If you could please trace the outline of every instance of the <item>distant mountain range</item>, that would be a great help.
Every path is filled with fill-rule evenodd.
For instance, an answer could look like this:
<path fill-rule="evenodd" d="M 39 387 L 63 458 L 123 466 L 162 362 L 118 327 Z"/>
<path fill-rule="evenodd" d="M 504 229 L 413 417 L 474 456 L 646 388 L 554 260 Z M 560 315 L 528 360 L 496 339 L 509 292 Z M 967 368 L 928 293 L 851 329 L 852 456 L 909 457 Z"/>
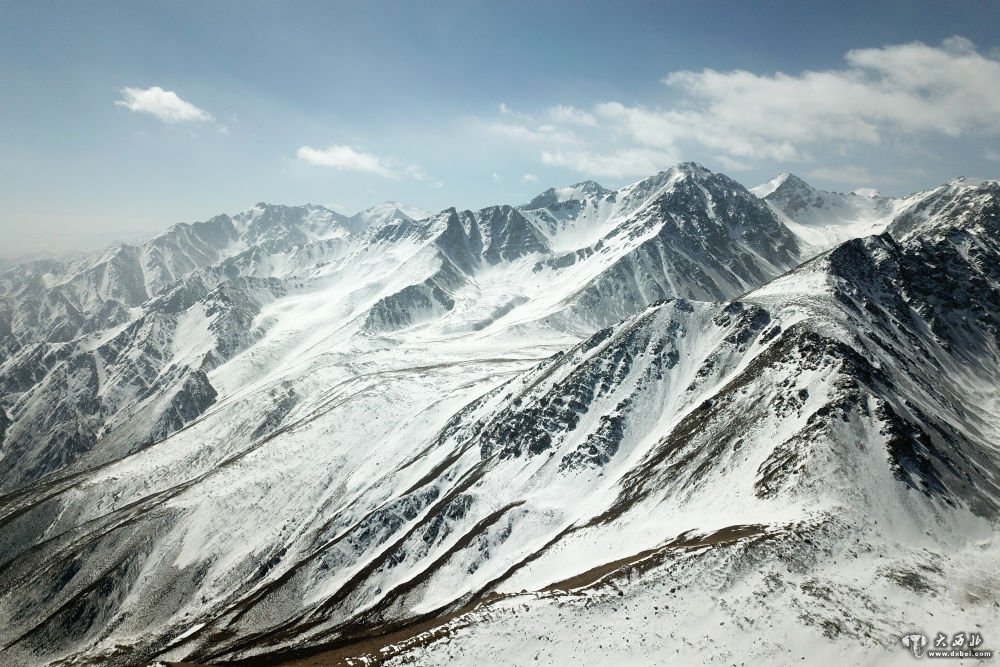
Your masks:
<path fill-rule="evenodd" d="M 914 630 L 989 633 L 1000 625 L 1000 182 L 961 179 L 903 198 L 823 192 L 788 173 L 752 190 L 696 164 L 684 163 L 616 191 L 590 181 L 547 190 L 526 204 L 428 213 L 392 201 L 348 218 L 320 206 L 257 205 L 241 213 L 173 227 L 152 239 L 65 261 L 46 259 L 15 264 L 0 273 L 0 621 L 0 663 L 137 665 L 154 660 L 274 665 L 321 652 L 330 665 L 352 656 L 363 664 L 567 664 L 788 664 L 825 658 L 844 664 L 912 661 L 900 638 Z"/>

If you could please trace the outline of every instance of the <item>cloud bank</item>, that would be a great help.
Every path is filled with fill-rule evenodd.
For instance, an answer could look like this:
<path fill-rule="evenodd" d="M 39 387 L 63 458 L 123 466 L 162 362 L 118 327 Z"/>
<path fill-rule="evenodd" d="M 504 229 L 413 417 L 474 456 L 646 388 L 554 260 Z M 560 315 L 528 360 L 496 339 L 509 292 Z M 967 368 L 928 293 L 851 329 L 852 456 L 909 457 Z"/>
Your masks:
<path fill-rule="evenodd" d="M 759 74 L 743 70 L 687 70 L 668 73 L 662 81 L 674 103 L 664 108 L 610 101 L 595 102 L 589 110 L 560 105 L 529 114 L 513 110 L 504 103 L 499 118 L 481 121 L 487 132 L 537 147 L 540 162 L 598 176 L 621 177 L 643 175 L 665 167 L 692 151 L 709 156 L 730 169 L 745 169 L 761 161 L 794 162 L 812 160 L 812 152 L 843 153 L 854 147 L 925 138 L 994 137 L 1000 134 L 1000 62 L 994 54 L 982 53 L 966 38 L 952 37 L 933 47 L 919 42 L 848 51 L 842 68 L 796 73 Z"/>

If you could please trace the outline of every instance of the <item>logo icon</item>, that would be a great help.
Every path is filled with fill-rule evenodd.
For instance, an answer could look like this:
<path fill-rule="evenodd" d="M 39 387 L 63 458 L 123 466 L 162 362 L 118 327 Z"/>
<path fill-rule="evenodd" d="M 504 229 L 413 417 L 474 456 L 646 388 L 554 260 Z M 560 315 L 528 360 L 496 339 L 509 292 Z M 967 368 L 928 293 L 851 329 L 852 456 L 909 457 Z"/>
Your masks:
<path fill-rule="evenodd" d="M 909 650 L 914 658 L 962 658 L 985 659 L 993 657 L 993 651 L 979 648 L 984 642 L 981 632 L 958 632 L 950 635 L 943 632 L 937 632 L 931 641 L 926 634 L 915 632 L 900 636 L 900 641 L 903 647 Z"/>
<path fill-rule="evenodd" d="M 904 635 L 901 639 L 903 646 L 911 651 L 914 657 L 919 658 L 923 657 L 928 641 L 927 637 L 925 635 L 915 633 L 913 634 Z"/>

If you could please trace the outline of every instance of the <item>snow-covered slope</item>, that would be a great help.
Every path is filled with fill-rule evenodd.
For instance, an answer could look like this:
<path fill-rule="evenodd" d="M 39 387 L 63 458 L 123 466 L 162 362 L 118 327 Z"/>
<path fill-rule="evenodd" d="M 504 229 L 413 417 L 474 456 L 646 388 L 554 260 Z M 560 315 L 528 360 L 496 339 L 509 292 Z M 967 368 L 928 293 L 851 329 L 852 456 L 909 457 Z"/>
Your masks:
<path fill-rule="evenodd" d="M 864 189 L 845 194 L 818 190 L 793 174 L 783 173 L 766 183 L 751 189 L 754 194 L 764 200 L 781 220 L 808 246 L 818 251 L 825 250 L 849 239 L 882 233 L 906 202 L 883 197 L 876 190 Z"/>
<path fill-rule="evenodd" d="M 962 620 L 964 631 L 995 627 L 1000 421 L 1000 190 L 995 182 L 950 184 L 915 198 L 883 235 L 849 241 L 814 257 L 766 203 L 726 177 L 687 163 L 612 193 L 592 183 L 548 191 L 525 206 L 442 212 L 418 221 L 408 214 L 352 224 L 315 210 L 259 206 L 236 220 L 219 256 L 132 305 L 92 288 L 94 322 L 58 336 L 20 314 L 26 295 L 85 303 L 62 287 L 93 265 L 2 275 L 9 352 L 0 357 L 0 619 L 0 657 L 13 664 L 84 660 L 127 666 L 155 658 L 212 662 L 262 658 L 272 662 L 323 649 L 354 655 L 428 663 L 564 662 L 792 662 L 824 656 L 852 663 L 910 659 L 897 638 L 916 627 L 938 628 L 931 614 Z M 96 316 L 109 300 L 122 304 L 118 319 Z"/>

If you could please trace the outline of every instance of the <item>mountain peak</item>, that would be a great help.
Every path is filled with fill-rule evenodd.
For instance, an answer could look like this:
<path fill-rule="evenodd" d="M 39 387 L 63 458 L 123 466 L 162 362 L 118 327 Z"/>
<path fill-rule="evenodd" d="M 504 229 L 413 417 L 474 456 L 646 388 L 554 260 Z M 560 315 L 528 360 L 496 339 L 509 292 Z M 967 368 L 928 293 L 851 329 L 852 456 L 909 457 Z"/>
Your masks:
<path fill-rule="evenodd" d="M 1000 181 L 988 179 L 960 177 L 929 191 L 908 198 L 910 202 L 901 213 L 894 218 L 887 231 L 897 238 L 903 238 L 941 233 L 951 230 L 976 228 L 990 235 L 996 235 L 997 212 L 1000 208 Z"/>
<path fill-rule="evenodd" d="M 585 180 L 570 186 L 570 189 L 575 190 L 589 194 L 603 194 L 611 191 L 608 190 L 598 183 L 592 180 Z"/>
<path fill-rule="evenodd" d="M 386 201 L 366 209 L 367 211 L 384 210 L 397 210 L 402 212 L 408 209 L 414 208 L 395 200 L 386 200 Z"/>
<path fill-rule="evenodd" d="M 682 173 L 690 175 L 707 175 L 712 173 L 711 171 L 699 163 L 691 161 L 682 162 L 675 165 L 667 171 L 672 172 Z"/>
<path fill-rule="evenodd" d="M 531 210 L 549 207 L 571 201 L 581 201 L 590 197 L 603 197 L 614 192 L 591 180 L 586 180 L 567 187 L 555 188 L 550 188 L 539 194 L 529 202 L 518 207 L 525 210 Z"/>
<path fill-rule="evenodd" d="M 423 209 L 405 204 L 394 200 L 389 200 L 360 211 L 349 218 L 351 225 L 356 229 L 361 229 L 382 225 L 393 222 L 417 221 L 431 217 L 432 213 Z"/>
<path fill-rule="evenodd" d="M 973 177 L 959 176 L 948 183 L 949 186 L 964 188 L 977 188 L 988 185 L 1000 183 L 997 179 L 992 179 L 977 177 Z"/>
<path fill-rule="evenodd" d="M 623 189 L 627 196 L 645 198 L 656 192 L 672 186 L 683 180 L 701 181 L 713 175 L 711 171 L 696 162 L 682 162 L 630 185 Z"/>
<path fill-rule="evenodd" d="M 787 192 L 800 191 L 811 192 L 816 189 L 805 181 L 794 174 L 787 172 L 782 172 L 770 180 L 763 184 L 750 188 L 750 191 L 759 198 L 763 199 L 777 192 Z"/>

